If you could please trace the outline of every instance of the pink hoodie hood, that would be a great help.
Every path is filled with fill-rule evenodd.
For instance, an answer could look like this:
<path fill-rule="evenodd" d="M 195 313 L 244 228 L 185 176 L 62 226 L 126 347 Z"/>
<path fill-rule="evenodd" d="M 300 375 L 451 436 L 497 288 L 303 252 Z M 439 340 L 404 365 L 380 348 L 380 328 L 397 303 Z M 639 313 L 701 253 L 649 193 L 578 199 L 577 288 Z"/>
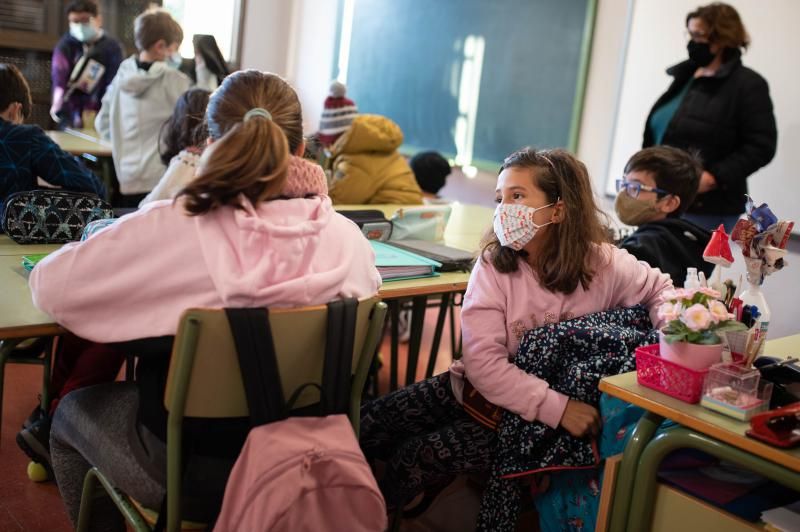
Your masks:
<path fill-rule="evenodd" d="M 333 292 L 348 275 L 349 263 L 344 260 L 332 261 L 311 259 L 330 252 L 329 248 L 335 243 L 340 249 L 337 255 L 343 258 L 362 242 L 352 242 L 334 235 L 325 233 L 336 213 L 327 197 L 318 197 L 307 199 L 275 200 L 262 203 L 256 208 L 242 196 L 243 209 L 222 209 L 210 215 L 198 217 L 196 223 L 201 251 L 214 285 L 224 305 L 233 307 L 248 306 L 258 301 L 291 301 L 295 303 L 311 304 L 317 294 Z"/>

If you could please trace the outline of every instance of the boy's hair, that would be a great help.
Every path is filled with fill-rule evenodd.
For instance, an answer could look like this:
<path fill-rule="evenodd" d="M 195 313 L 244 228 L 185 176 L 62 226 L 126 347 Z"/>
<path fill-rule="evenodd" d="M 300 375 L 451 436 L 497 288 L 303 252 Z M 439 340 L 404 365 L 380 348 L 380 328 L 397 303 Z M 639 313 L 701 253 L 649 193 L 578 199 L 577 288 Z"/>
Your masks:
<path fill-rule="evenodd" d="M 678 217 L 686 211 L 696 197 L 702 171 L 702 167 L 698 156 L 677 148 L 668 146 L 654 146 L 641 150 L 633 155 L 625 165 L 624 174 L 636 171 L 647 172 L 652 174 L 657 187 L 667 191 L 680 198 L 680 205 L 676 210 L 668 214 L 669 217 Z"/>
<path fill-rule="evenodd" d="M 187 147 L 198 146 L 206 137 L 204 118 L 209 99 L 210 92 L 203 89 L 194 88 L 187 91 L 179 97 L 172 115 L 162 126 L 159 134 L 160 158 L 166 166 L 174 156 Z"/>
<path fill-rule="evenodd" d="M 94 0 L 72 0 L 67 6 L 65 10 L 67 15 L 71 13 L 90 13 L 92 16 L 97 17 L 99 13 L 99 8 L 97 2 Z"/>
<path fill-rule="evenodd" d="M 412 157 L 409 162 L 411 168 L 415 175 L 417 182 L 422 190 L 429 193 L 436 194 L 446 183 L 447 176 L 451 173 L 452 169 L 448 161 L 440 153 L 433 151 L 421 152 Z"/>
<path fill-rule="evenodd" d="M 15 65 L 6 63 L 0 63 L 0 112 L 4 112 L 13 103 L 17 102 L 22 104 L 22 114 L 25 119 L 29 118 L 32 108 L 32 100 L 29 86 L 25 78 L 19 69 Z"/>
<path fill-rule="evenodd" d="M 254 204 L 279 196 L 286 179 L 290 157 L 303 143 L 302 114 L 299 99 L 293 88 L 278 75 L 252 70 L 232 73 L 212 95 L 207 108 L 206 119 L 209 136 L 215 141 L 205 150 L 202 163 L 195 179 L 179 193 L 186 198 L 185 208 L 192 215 L 203 214 L 223 205 L 240 206 L 239 195 L 243 194 Z M 245 120 L 245 113 L 258 108 L 267 111 L 269 118 L 258 113 Z"/>
<path fill-rule="evenodd" d="M 704 21 L 709 29 L 709 41 L 727 48 L 736 49 L 742 48 L 747 49 L 750 43 L 750 38 L 736 9 L 730 5 L 720 2 L 715 2 L 708 5 L 699 7 L 687 15 L 686 20 L 687 26 L 691 18 L 698 18 Z"/>
<path fill-rule="evenodd" d="M 563 202 L 563 218 L 560 223 L 550 225 L 535 237 L 541 238 L 540 251 L 531 262 L 540 285 L 552 292 L 571 293 L 580 285 L 584 290 L 588 289 L 598 266 L 594 246 L 609 241 L 606 226 L 600 221 L 606 216 L 595 203 L 588 172 L 584 164 L 567 151 L 562 149 L 542 150 L 527 147 L 508 156 L 503 163 L 501 171 L 510 168 L 521 168 L 530 170 L 535 185 L 544 192 L 548 203 Z M 527 259 L 528 255 L 524 250 L 517 251 L 501 245 L 494 231 L 490 230 L 484 239 L 481 254 L 481 260 L 490 262 L 501 273 L 512 273 L 519 269 L 518 261 Z"/>
<path fill-rule="evenodd" d="M 135 18 L 134 25 L 134 38 L 136 46 L 139 51 L 146 51 L 160 40 L 164 40 L 167 45 L 175 43 L 180 44 L 183 39 L 183 31 L 181 27 L 166 10 L 160 9 L 149 9 Z"/>

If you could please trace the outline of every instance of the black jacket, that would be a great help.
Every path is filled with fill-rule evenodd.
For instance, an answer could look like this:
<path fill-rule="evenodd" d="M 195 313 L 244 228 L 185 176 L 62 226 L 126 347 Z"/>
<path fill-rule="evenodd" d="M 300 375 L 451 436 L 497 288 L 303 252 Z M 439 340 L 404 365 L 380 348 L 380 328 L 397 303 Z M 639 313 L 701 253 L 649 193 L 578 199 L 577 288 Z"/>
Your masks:
<path fill-rule="evenodd" d="M 777 129 L 767 82 L 756 72 L 742 65 L 738 51 L 731 51 L 732 58 L 723 65 L 714 76 L 696 78 L 672 118 L 664 134 L 662 144 L 687 149 L 699 150 L 705 170 L 715 176 L 718 186 L 715 190 L 698 195 L 688 212 L 699 214 L 732 215 L 744 212 L 747 177 L 770 162 L 775 154 L 777 139 Z M 687 60 L 668 69 L 667 73 L 675 78 L 667 91 L 655 103 L 645 124 L 643 147 L 653 146 L 654 140 L 648 124 L 653 112 L 673 97 L 694 75 L 697 65 Z"/>
<path fill-rule="evenodd" d="M 714 265 L 703 260 L 703 253 L 712 233 L 683 219 L 675 218 L 668 218 L 663 220 L 648 223 L 641 226 L 632 234 L 624 239 L 619 245 L 637 258 L 669 275 L 676 287 L 682 287 L 685 280 L 687 267 L 694 267 L 703 272 L 708 278 L 713 270 Z"/>

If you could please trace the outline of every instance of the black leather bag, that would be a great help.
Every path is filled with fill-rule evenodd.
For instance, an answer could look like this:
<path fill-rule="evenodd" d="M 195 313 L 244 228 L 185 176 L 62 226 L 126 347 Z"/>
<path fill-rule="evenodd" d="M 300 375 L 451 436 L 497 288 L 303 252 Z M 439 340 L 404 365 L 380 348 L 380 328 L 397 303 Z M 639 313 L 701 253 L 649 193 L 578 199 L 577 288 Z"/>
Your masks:
<path fill-rule="evenodd" d="M 20 244 L 54 244 L 80 240 L 84 228 L 90 221 L 114 217 L 111 205 L 94 194 L 55 190 L 38 189 L 14 193 L 6 199 L 2 223 L 2 229 L 11 239 Z"/>

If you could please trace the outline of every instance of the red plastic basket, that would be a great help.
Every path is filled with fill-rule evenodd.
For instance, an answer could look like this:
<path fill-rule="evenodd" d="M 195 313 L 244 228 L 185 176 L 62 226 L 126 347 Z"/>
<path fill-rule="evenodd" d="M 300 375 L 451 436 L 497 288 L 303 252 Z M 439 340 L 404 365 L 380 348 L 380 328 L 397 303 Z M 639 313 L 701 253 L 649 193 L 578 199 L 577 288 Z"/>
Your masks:
<path fill-rule="evenodd" d="M 698 371 L 664 359 L 660 357 L 658 344 L 654 344 L 637 348 L 635 352 L 636 356 L 637 380 L 640 385 L 653 389 L 691 404 L 698 403 L 701 397 L 704 379 L 709 370 Z"/>

